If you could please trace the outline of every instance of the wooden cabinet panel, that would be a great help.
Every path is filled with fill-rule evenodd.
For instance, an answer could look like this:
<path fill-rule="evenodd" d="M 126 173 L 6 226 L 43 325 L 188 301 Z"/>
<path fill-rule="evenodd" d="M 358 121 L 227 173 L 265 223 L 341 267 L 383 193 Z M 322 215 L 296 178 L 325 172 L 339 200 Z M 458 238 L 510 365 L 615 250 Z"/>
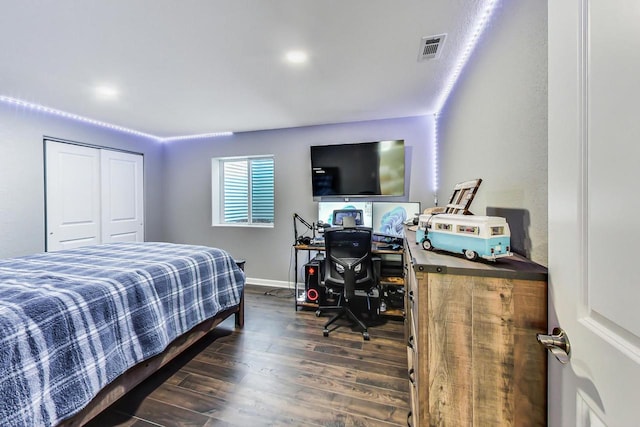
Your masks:
<path fill-rule="evenodd" d="M 430 392 L 429 415 L 432 425 L 470 425 L 473 414 L 470 405 L 473 396 L 472 377 L 472 334 L 471 311 L 472 285 L 462 276 L 429 275 L 426 289 L 421 289 L 420 295 L 425 296 L 423 291 L 427 291 L 429 325 L 428 342 L 428 372 L 429 384 L 438 384 L 438 387 L 432 387 Z"/>
<path fill-rule="evenodd" d="M 546 351 L 537 343 L 536 333 L 547 333 L 547 274 L 545 268 L 519 257 L 493 263 L 473 262 L 444 253 L 429 252 L 415 246 L 411 234 L 407 240 L 405 263 L 410 267 L 407 279 L 407 334 L 412 348 L 410 362 L 414 370 L 411 381 L 417 392 L 413 394 L 411 426 L 544 426 L 546 422 Z"/>

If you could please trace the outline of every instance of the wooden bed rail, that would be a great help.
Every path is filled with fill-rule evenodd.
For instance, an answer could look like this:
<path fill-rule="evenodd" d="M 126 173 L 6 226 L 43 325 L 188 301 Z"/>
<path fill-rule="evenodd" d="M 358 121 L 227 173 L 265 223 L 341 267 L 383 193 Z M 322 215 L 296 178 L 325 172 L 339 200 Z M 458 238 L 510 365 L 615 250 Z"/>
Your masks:
<path fill-rule="evenodd" d="M 216 327 L 223 321 L 235 313 L 235 326 L 241 329 L 244 325 L 244 291 L 239 304 L 218 314 L 214 317 L 204 321 L 176 339 L 161 353 L 132 367 L 100 391 L 88 405 L 76 415 L 60 423 L 57 427 L 76 427 L 84 425 L 108 407 L 117 400 L 160 369 Z"/>

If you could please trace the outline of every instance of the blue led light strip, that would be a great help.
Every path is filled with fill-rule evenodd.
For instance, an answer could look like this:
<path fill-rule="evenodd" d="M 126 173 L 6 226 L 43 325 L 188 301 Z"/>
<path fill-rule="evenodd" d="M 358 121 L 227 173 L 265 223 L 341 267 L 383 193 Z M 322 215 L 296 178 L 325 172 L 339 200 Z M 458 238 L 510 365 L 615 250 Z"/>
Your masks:
<path fill-rule="evenodd" d="M 170 137 L 165 138 L 127 128 L 96 120 L 75 114 L 33 103 L 21 100 L 16 98 L 0 95 L 0 102 L 39 112 L 72 120 L 79 122 L 122 132 L 151 139 L 160 142 L 167 142 L 179 140 L 202 138 L 224 136 L 234 134 L 231 132 L 222 132 L 193 135 Z"/>
<path fill-rule="evenodd" d="M 459 78 L 463 69 L 468 61 L 487 25 L 500 0 L 488 0 L 482 12 L 478 15 L 475 28 L 465 46 L 465 48 L 459 58 L 440 96 L 435 110 L 436 114 L 440 113 L 449 97 Z"/>
<path fill-rule="evenodd" d="M 434 137 L 433 135 L 434 141 L 432 153 L 433 157 L 433 182 L 434 202 L 437 207 L 437 191 L 439 187 L 439 175 L 438 148 L 438 116 L 437 112 L 434 116 Z"/>
<path fill-rule="evenodd" d="M 434 170 L 433 183 L 434 198 L 437 205 L 437 192 L 439 188 L 438 159 L 439 144 L 438 135 L 438 120 L 440 115 L 463 70 L 483 33 L 495 10 L 499 0 L 488 0 L 481 13 L 478 15 L 474 31 L 472 32 L 464 50 L 460 56 L 442 92 L 439 97 L 434 114 L 434 131 L 433 156 L 433 172 Z"/>
<path fill-rule="evenodd" d="M 453 73 L 451 73 L 446 85 L 437 102 L 434 117 L 434 136 L 433 159 L 434 181 L 433 190 L 436 194 L 439 186 L 438 165 L 438 143 L 437 124 L 439 115 L 460 76 L 462 71 L 475 47 L 492 15 L 499 0 L 488 0 L 483 12 L 479 15 L 474 31 L 466 45 L 465 49 L 457 62 Z M 225 136 L 232 135 L 232 132 L 220 132 L 170 137 L 161 137 L 100 121 L 37 104 L 6 96 L 0 94 L 0 102 L 16 106 L 89 124 L 151 139 L 162 142 Z"/>

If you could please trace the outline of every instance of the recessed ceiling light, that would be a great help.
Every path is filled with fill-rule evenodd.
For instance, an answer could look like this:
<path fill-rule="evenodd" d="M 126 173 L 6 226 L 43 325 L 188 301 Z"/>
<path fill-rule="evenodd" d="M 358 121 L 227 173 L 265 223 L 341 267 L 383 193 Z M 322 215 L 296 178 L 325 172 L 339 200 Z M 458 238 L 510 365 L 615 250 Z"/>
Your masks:
<path fill-rule="evenodd" d="M 307 53 L 303 51 L 297 50 L 293 50 L 295 51 L 291 51 L 287 52 L 286 57 L 287 61 L 291 63 L 298 64 L 304 63 L 307 61 L 308 57 Z"/>
<path fill-rule="evenodd" d="M 115 88 L 113 86 L 103 85 L 99 85 L 101 86 L 96 86 L 95 91 L 96 96 L 100 99 L 114 99 L 119 95 L 119 91 Z"/>

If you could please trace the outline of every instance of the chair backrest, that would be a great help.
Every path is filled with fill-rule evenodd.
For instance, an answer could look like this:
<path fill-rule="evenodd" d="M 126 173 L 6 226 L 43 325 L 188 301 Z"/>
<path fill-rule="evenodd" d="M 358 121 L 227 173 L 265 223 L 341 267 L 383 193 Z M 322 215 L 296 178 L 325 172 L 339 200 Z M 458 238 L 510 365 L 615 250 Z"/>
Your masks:
<path fill-rule="evenodd" d="M 343 218 L 343 222 L 342 226 L 346 228 L 351 228 L 356 226 L 356 220 L 354 217 L 348 216 Z"/>
<path fill-rule="evenodd" d="M 361 209 L 339 209 L 333 211 L 332 216 L 332 224 L 335 226 L 344 226 L 348 225 L 343 221 L 347 220 L 355 225 L 362 226 L 364 225 L 363 210 Z"/>
<path fill-rule="evenodd" d="M 333 227 L 324 231 L 326 253 L 325 270 L 325 286 L 339 286 L 344 287 L 344 295 L 347 300 L 353 297 L 356 289 L 369 289 L 375 285 L 371 252 L 372 238 L 372 229 L 367 227 L 346 228 L 340 227 Z"/>

